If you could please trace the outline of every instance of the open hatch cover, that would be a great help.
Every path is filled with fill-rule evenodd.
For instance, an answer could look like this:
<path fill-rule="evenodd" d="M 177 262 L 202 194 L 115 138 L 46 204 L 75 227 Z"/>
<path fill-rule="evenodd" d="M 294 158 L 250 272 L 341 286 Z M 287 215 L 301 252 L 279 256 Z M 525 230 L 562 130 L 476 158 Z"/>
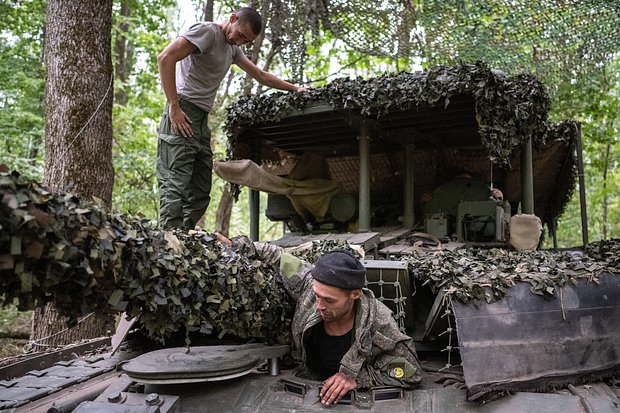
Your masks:
<path fill-rule="evenodd" d="M 123 369 L 131 379 L 142 383 L 163 384 L 188 383 L 223 380 L 238 377 L 249 373 L 262 361 L 283 356 L 289 351 L 288 345 L 275 345 L 271 346 L 255 343 L 256 344 L 190 347 L 189 352 L 186 347 L 171 348 L 158 350 L 143 354 L 124 365 Z"/>

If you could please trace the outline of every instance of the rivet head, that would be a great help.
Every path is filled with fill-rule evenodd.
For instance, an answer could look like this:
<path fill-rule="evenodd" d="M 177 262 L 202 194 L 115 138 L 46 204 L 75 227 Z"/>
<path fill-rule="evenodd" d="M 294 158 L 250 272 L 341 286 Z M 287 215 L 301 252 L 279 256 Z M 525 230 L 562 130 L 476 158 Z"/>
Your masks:
<path fill-rule="evenodd" d="M 113 403 L 117 403 L 121 401 L 121 393 L 117 391 L 117 392 L 114 393 L 108 396 L 108 402 Z"/>
<path fill-rule="evenodd" d="M 148 394 L 145 399 L 147 405 L 152 406 L 159 405 L 161 401 L 159 395 L 156 393 L 150 393 L 152 394 Z"/>

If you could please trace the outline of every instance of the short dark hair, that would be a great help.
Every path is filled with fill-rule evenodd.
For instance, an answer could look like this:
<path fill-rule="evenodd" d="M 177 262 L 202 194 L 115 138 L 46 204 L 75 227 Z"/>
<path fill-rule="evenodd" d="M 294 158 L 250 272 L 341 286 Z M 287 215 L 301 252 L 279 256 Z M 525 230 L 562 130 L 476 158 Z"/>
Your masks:
<path fill-rule="evenodd" d="M 259 35 L 262 29 L 262 18 L 260 14 L 254 9 L 250 7 L 242 7 L 234 13 L 237 17 L 239 24 L 249 24 L 254 34 Z"/>

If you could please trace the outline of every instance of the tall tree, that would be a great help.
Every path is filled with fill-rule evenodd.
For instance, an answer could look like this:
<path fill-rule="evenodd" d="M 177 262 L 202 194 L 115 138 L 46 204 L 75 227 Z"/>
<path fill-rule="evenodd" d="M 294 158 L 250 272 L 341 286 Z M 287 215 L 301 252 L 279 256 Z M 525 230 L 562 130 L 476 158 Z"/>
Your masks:
<path fill-rule="evenodd" d="M 112 0 L 49 0 L 47 4 L 45 48 L 46 84 L 46 120 L 44 184 L 54 191 L 61 192 L 69 190 L 85 199 L 97 197 L 107 205 L 111 203 L 114 174 L 112 163 L 112 123 L 113 75 L 111 51 Z M 65 330 L 65 320 L 59 317 L 50 306 L 35 313 L 31 341 L 45 345 L 60 345 L 105 334 L 107 320 L 91 318 L 72 329 Z"/>
<path fill-rule="evenodd" d="M 121 0 L 120 4 L 119 21 L 115 38 L 114 49 L 116 62 L 115 63 L 115 73 L 116 81 L 121 83 L 117 89 L 115 95 L 116 103 L 123 106 L 127 105 L 127 84 L 129 75 L 131 72 L 131 68 L 133 57 L 133 45 L 128 38 L 127 34 L 129 27 L 129 21 L 131 14 L 131 5 L 129 0 Z"/>
<path fill-rule="evenodd" d="M 24 174 L 41 179 L 43 168 L 44 113 L 43 97 L 44 95 L 43 44 L 45 21 L 45 5 L 43 0 L 33 0 L 26 2 L 19 0 L 0 0 L 0 53 L 0 124 L 2 128 L 0 151 L 0 163 L 5 163 L 12 169 L 18 170 Z"/>
<path fill-rule="evenodd" d="M 114 177 L 111 154 L 112 140 L 112 125 L 113 73 L 111 57 L 111 32 L 112 0 L 49 0 L 47 6 L 47 22 L 45 52 L 46 76 L 46 132 L 44 184 L 56 191 L 70 190 L 85 198 L 95 196 L 110 204 Z"/>

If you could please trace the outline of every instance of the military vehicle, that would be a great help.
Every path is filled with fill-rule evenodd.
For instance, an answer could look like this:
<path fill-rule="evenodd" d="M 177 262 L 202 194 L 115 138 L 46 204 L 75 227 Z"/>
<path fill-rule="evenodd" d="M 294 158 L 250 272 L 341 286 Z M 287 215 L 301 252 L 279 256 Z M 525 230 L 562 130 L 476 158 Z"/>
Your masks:
<path fill-rule="evenodd" d="M 215 342 L 210 346 L 163 348 L 150 351 L 124 337 L 132 324 L 124 319 L 113 341 L 114 353 L 106 352 L 98 357 L 72 359 L 13 378 L 7 377 L 7 368 L 1 370 L 0 405 L 14 412 L 280 412 L 369 410 L 379 412 L 620 412 L 620 392 L 613 380 L 620 366 L 620 280 L 612 273 L 589 274 L 596 283 L 581 279 L 561 285 L 543 283 L 544 292 L 535 290 L 547 271 L 568 279 L 572 270 L 552 262 L 537 262 L 535 271 L 523 264 L 512 268 L 485 266 L 483 262 L 515 253 L 516 216 L 538 217 L 556 242 L 556 223 L 574 189 L 577 176 L 582 176 L 579 124 L 568 120 L 555 125 L 547 120 L 548 100 L 541 84 L 530 75 L 511 76 L 478 64 L 436 68 L 423 72 L 388 75 L 373 79 L 341 79 L 302 96 L 279 94 L 242 99 L 229 109 L 228 126 L 231 161 L 216 164 L 216 172 L 230 182 L 251 187 L 251 238 L 259 241 L 260 191 L 268 192 L 266 218 L 285 224 L 287 234 L 273 243 L 296 251 L 323 242 L 345 242 L 362 251 L 368 286 L 393 312 L 400 327 L 414 339 L 425 373 L 419 389 L 381 388 L 355 391 L 335 406 L 323 406 L 318 399 L 319 383 L 297 377 L 283 360 L 288 346 L 268 346 L 257 343 L 232 344 Z M 442 270 L 438 254 L 446 251 L 461 255 L 462 271 Z M 458 282 L 477 270 L 488 284 L 481 283 L 475 298 Z M 425 266 L 438 273 L 431 279 L 418 276 Z M 541 227 L 535 225 L 528 235 L 538 244 Z M 501 189 L 503 197 L 493 196 L 492 187 Z M 574 257 L 583 256 L 582 249 L 574 248 Z M 467 251 L 479 251 L 469 260 Z M 516 280 L 515 274 L 530 273 Z"/>

